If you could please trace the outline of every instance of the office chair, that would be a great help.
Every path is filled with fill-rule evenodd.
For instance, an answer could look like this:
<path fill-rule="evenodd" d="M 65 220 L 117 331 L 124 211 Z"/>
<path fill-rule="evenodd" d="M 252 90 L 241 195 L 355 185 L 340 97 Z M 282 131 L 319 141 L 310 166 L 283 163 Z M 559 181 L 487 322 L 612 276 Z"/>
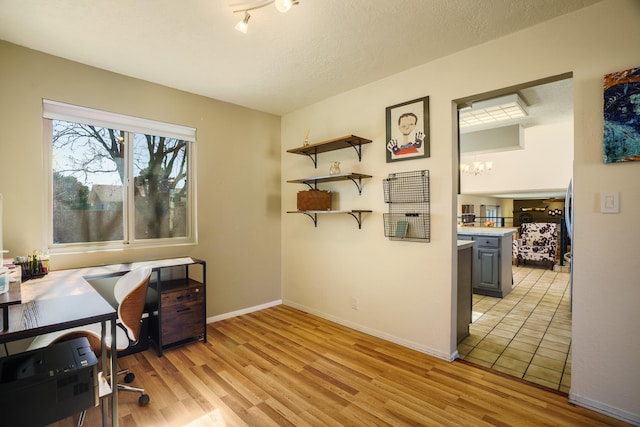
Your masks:
<path fill-rule="evenodd" d="M 116 323 L 116 331 L 115 344 L 111 336 L 111 326 L 107 321 L 106 351 L 113 351 L 114 347 L 117 352 L 121 352 L 137 342 L 139 338 L 146 295 L 151 272 L 151 267 L 141 267 L 127 273 L 117 280 L 113 290 L 115 298 L 118 304 L 117 309 L 118 317 Z M 101 324 L 98 323 L 52 333 L 36 337 L 28 349 L 40 348 L 55 343 L 83 336 L 88 339 L 92 349 L 99 359 L 101 352 Z M 149 396 L 144 393 L 144 389 L 132 387 L 122 384 L 118 384 L 118 390 L 137 392 L 141 394 L 138 400 L 139 406 L 145 406 L 150 400 Z M 129 384 L 136 376 L 127 370 L 116 372 L 116 375 L 125 374 L 124 381 Z M 83 425 L 84 411 L 79 421 L 79 425 Z"/>

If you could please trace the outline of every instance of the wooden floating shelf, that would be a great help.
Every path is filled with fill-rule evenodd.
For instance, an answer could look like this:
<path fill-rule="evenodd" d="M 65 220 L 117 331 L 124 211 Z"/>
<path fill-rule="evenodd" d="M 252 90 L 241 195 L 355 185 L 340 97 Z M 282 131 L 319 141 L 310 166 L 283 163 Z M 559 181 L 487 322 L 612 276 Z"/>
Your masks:
<path fill-rule="evenodd" d="M 300 179 L 290 180 L 286 182 L 291 183 L 299 183 L 308 185 L 312 189 L 317 189 L 317 184 L 326 182 L 345 181 L 350 180 L 355 184 L 360 194 L 362 193 L 362 184 L 361 180 L 367 178 L 372 178 L 372 176 L 364 174 L 356 173 L 346 173 L 342 174 L 336 174 L 334 175 L 320 176 Z"/>
<path fill-rule="evenodd" d="M 290 153 L 306 155 L 321 153 L 350 147 L 359 146 L 371 143 L 371 140 L 353 135 L 348 135 L 342 137 L 315 143 L 292 149 L 286 151 Z"/>
<path fill-rule="evenodd" d="M 303 155 L 306 155 L 312 159 L 315 167 L 317 167 L 317 154 L 346 148 L 350 147 L 354 148 L 358 156 L 358 160 L 361 161 L 361 146 L 372 142 L 371 140 L 353 135 L 347 135 L 342 137 L 319 142 L 296 148 L 287 150 L 288 153 Z"/>
<path fill-rule="evenodd" d="M 294 211 L 287 211 L 287 213 L 292 213 L 303 214 L 309 217 L 313 220 L 315 226 L 317 227 L 317 214 L 346 214 L 351 216 L 356 220 L 358 224 L 358 228 L 361 229 L 361 217 L 362 213 L 371 213 L 373 210 L 309 210 L 303 211 L 298 210 Z"/>
<path fill-rule="evenodd" d="M 298 183 L 307 184 L 327 182 L 348 180 L 353 179 L 371 178 L 373 176 L 364 174 L 356 173 L 345 173 L 343 174 L 330 175 L 313 177 L 291 180 L 286 181 L 289 183 Z"/>

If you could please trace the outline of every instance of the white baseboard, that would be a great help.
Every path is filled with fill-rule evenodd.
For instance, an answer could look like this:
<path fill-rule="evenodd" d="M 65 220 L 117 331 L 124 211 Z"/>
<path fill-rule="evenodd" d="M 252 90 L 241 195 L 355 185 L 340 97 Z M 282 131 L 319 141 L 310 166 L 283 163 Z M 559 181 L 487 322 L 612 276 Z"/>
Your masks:
<path fill-rule="evenodd" d="M 383 332 L 369 328 L 347 321 L 290 301 L 276 300 L 271 302 L 207 318 L 207 323 L 213 323 L 222 320 L 242 315 L 279 305 L 284 304 L 308 313 L 347 327 L 397 344 L 444 360 L 453 361 L 459 357 L 457 349 L 450 355 L 435 350 L 420 344 L 393 336 Z M 640 415 L 627 412 L 611 406 L 577 395 L 573 393 L 569 393 L 569 402 L 640 427 Z"/>
<path fill-rule="evenodd" d="M 322 318 L 341 325 L 396 344 L 442 359 L 449 361 L 451 361 L 458 357 L 457 350 L 451 355 L 444 353 L 414 342 L 390 335 L 381 331 L 376 330 L 326 314 L 302 305 L 290 301 L 284 300 L 283 304 Z"/>
<path fill-rule="evenodd" d="M 636 426 L 640 426 L 640 414 L 633 414 L 605 404 L 577 395 L 573 393 L 569 393 L 568 399 L 570 403 L 583 407 L 626 422 Z"/>
<path fill-rule="evenodd" d="M 209 317 L 207 318 L 206 323 L 213 323 L 222 320 L 235 317 L 257 311 L 261 310 L 282 304 L 282 300 L 276 300 L 271 302 L 235 311 L 226 313 L 220 315 Z"/>
<path fill-rule="evenodd" d="M 393 336 L 383 332 L 369 328 L 329 315 L 299 304 L 288 301 L 276 300 L 271 302 L 247 308 L 210 317 L 207 318 L 207 323 L 212 323 L 279 305 L 284 304 L 308 313 L 347 327 L 390 342 L 448 361 L 453 361 L 459 357 L 457 349 L 451 354 L 446 354 L 417 343 Z"/>

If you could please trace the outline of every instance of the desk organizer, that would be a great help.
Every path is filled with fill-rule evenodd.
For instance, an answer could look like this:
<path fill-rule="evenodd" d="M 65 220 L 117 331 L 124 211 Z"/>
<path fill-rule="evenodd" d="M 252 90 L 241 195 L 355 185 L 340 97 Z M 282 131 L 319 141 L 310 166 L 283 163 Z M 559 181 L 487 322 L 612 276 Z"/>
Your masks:
<path fill-rule="evenodd" d="M 49 261 L 42 260 L 36 256 L 31 256 L 29 257 L 19 257 L 22 258 L 26 258 L 26 261 L 20 261 L 14 260 L 14 264 L 21 266 L 21 277 L 23 282 L 31 279 L 43 277 L 48 273 L 48 266 L 45 264 Z"/>

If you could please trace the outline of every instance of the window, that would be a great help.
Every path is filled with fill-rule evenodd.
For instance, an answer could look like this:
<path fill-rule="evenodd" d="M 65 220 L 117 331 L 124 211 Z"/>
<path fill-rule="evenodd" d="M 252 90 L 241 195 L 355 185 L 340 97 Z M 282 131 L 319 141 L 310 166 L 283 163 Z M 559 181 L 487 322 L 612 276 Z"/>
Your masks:
<path fill-rule="evenodd" d="M 497 206 L 487 206 L 486 211 L 486 216 L 488 221 L 497 221 L 498 217 L 498 213 L 499 207 Z"/>
<path fill-rule="evenodd" d="M 194 173 L 195 129 L 125 116 L 44 100 L 45 138 L 51 168 L 50 195 L 50 228 L 49 245 L 52 250 L 74 247 L 78 249 L 94 249 L 99 246 L 108 248 L 136 245 L 162 245 L 182 243 L 195 243 L 194 188 L 192 177 Z"/>

